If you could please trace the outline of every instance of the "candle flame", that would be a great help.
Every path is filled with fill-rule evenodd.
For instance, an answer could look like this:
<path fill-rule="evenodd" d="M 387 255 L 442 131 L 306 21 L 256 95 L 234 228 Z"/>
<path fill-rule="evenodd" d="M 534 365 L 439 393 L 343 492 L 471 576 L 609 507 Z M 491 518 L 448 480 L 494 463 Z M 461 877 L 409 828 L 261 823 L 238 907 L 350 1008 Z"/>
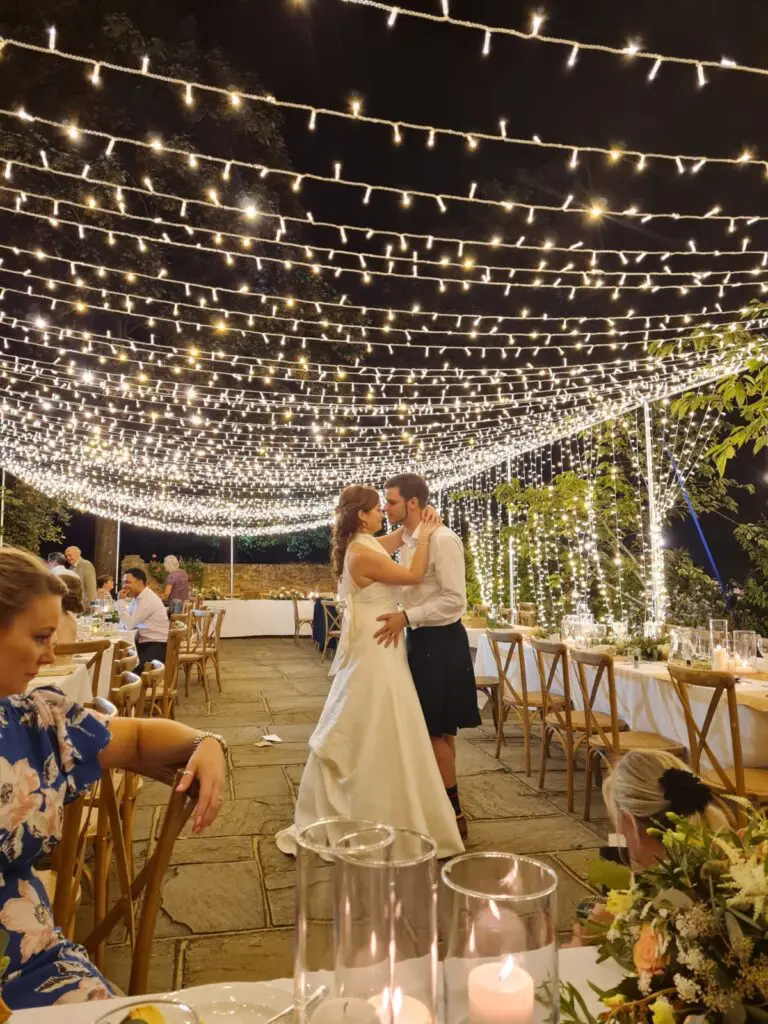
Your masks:
<path fill-rule="evenodd" d="M 509 955 L 503 964 L 499 973 L 499 981 L 503 981 L 507 979 L 512 972 L 515 966 L 514 956 Z"/>
<path fill-rule="evenodd" d="M 402 991 L 399 987 L 394 990 L 392 998 L 392 1007 L 394 1020 L 398 1018 L 403 1005 L 403 995 Z"/>

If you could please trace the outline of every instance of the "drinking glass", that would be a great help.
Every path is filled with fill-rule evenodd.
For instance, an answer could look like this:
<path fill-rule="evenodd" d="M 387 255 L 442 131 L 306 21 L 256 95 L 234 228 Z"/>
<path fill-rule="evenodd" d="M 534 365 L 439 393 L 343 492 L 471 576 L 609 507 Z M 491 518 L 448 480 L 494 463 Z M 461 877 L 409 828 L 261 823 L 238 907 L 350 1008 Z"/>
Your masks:
<path fill-rule="evenodd" d="M 412 830 L 394 829 L 393 843 L 380 851 L 354 849 L 355 836 L 337 843 L 336 884 L 337 920 L 340 963 L 361 965 L 350 970 L 337 966 L 336 977 L 337 989 L 346 993 L 352 988 L 356 993 L 365 995 L 376 1011 L 380 1024 L 431 1024 L 437 1020 L 437 988 L 438 966 L 437 921 L 438 877 L 436 845 L 432 839 Z M 386 933 L 380 936 L 375 934 L 370 924 L 382 920 L 381 908 L 387 908 Z"/>
<path fill-rule="evenodd" d="M 713 652 L 719 647 L 729 651 L 729 624 L 727 619 L 715 619 L 713 618 L 709 620 L 709 631 Z"/>
<path fill-rule="evenodd" d="M 672 633 L 672 643 L 669 656 L 669 661 L 673 663 L 689 664 L 692 660 L 694 649 L 693 635 L 694 631 L 690 628 L 684 627 L 675 627 Z"/>
<path fill-rule="evenodd" d="M 445 1024 L 537 1024 L 558 1019 L 557 876 L 551 868 L 531 858 L 491 852 L 466 854 L 449 862 L 441 871 L 444 885 L 446 951 L 444 973 Z"/>
<path fill-rule="evenodd" d="M 625 640 L 628 637 L 629 633 L 628 623 L 623 620 L 617 620 L 613 622 L 612 630 L 614 637 L 619 641 Z"/>
<path fill-rule="evenodd" d="M 112 1009 L 98 1019 L 94 1024 L 123 1024 L 128 1019 L 129 1013 L 135 1013 L 143 1008 L 147 1011 L 147 1024 L 152 1020 L 161 1020 L 166 1024 L 201 1024 L 200 1017 L 194 1009 L 182 1002 L 172 997 L 151 998 L 146 996 L 137 998 L 129 1003 L 123 1003 L 120 1007 Z M 131 1019 L 131 1024 L 141 1024 L 143 1017 L 139 1015 Z"/>
<path fill-rule="evenodd" d="M 761 636 L 758 636 L 757 640 L 758 648 L 760 654 L 763 659 L 768 659 L 768 639 Z"/>
<path fill-rule="evenodd" d="M 337 847 L 343 843 L 346 858 L 355 856 L 362 865 L 368 856 L 379 862 L 386 859 L 386 852 L 395 839 L 391 827 L 371 820 L 332 818 L 319 821 L 300 830 L 297 836 L 296 925 L 294 980 L 294 1000 L 298 1024 L 327 1024 L 343 1016 L 348 1024 L 380 1024 L 368 998 L 385 987 L 389 952 L 389 906 L 381 897 L 382 872 L 359 873 L 350 881 L 348 871 L 345 877 L 346 888 L 342 889 Z M 339 917 L 349 909 L 350 922 L 345 922 Z M 325 988 L 319 997 L 319 987 Z"/>
<path fill-rule="evenodd" d="M 691 631 L 692 653 L 692 664 L 693 668 L 709 669 L 713 667 L 713 645 L 710 631 L 707 629 L 694 629 Z M 724 652 L 725 648 L 722 647 L 719 649 Z"/>

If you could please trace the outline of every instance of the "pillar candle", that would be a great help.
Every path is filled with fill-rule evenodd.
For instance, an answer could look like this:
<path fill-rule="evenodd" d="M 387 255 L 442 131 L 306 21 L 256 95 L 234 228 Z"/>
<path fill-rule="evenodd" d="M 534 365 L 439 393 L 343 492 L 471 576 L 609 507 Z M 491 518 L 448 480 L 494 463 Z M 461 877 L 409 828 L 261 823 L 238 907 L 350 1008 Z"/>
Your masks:
<path fill-rule="evenodd" d="M 511 957 L 504 963 L 496 962 L 482 964 L 471 970 L 468 979 L 469 1024 L 530 1024 L 533 1018 L 535 1003 L 535 987 L 533 979 L 525 970 L 516 966 Z"/>
<path fill-rule="evenodd" d="M 311 1024 L 380 1024 L 374 1009 L 367 1000 L 359 998 L 333 998 L 325 1001 L 315 1010 L 311 1017 Z"/>
<path fill-rule="evenodd" d="M 403 994 L 400 990 L 396 988 L 392 1000 L 392 1019 L 395 1024 L 433 1024 L 431 1013 L 426 1005 L 418 999 Z M 371 997 L 369 1002 L 375 1009 L 377 1017 L 377 1024 L 389 1024 L 388 1003 L 382 996 Z"/>

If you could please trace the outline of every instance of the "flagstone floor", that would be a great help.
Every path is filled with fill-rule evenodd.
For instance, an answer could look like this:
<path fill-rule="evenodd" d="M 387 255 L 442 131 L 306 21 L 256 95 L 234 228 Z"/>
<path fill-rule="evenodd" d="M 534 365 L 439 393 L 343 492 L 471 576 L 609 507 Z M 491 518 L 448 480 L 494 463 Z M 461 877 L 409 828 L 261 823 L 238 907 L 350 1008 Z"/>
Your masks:
<path fill-rule="evenodd" d="M 289 976 L 292 972 L 292 937 L 294 862 L 277 851 L 273 835 L 292 820 L 293 803 L 307 753 L 307 741 L 320 714 L 329 685 L 326 668 L 309 640 L 265 639 L 224 640 L 222 655 L 223 694 L 214 693 L 209 707 L 199 685 L 193 681 L 189 698 L 180 698 L 177 717 L 191 726 L 221 732 L 230 744 L 229 795 L 217 820 L 200 838 L 185 834 L 177 843 L 163 893 L 163 902 L 155 937 L 150 978 L 150 992 L 219 981 L 260 980 Z M 506 850 L 538 857 L 553 865 L 560 876 L 559 927 L 563 935 L 569 933 L 577 903 L 589 892 L 584 876 L 607 832 L 604 807 L 597 793 L 593 800 L 593 820 L 588 827 L 579 818 L 583 778 L 577 784 L 576 815 L 566 814 L 563 761 L 553 758 L 544 792 L 537 790 L 535 770 L 530 778 L 525 775 L 521 742 L 513 727 L 500 761 L 495 760 L 493 732 L 489 717 L 482 727 L 462 734 L 457 743 L 460 793 L 470 825 L 469 850 Z M 139 864 L 157 829 L 168 790 L 149 782 L 142 791 L 136 816 L 136 857 Z M 122 987 L 127 986 L 130 952 L 117 933 L 107 953 L 107 975 Z M 271 747 L 254 746 L 265 730 L 278 734 L 284 742 Z M 538 743 L 532 743 L 533 765 L 538 765 Z M 90 907 L 82 907 L 83 925 L 90 919 Z"/>

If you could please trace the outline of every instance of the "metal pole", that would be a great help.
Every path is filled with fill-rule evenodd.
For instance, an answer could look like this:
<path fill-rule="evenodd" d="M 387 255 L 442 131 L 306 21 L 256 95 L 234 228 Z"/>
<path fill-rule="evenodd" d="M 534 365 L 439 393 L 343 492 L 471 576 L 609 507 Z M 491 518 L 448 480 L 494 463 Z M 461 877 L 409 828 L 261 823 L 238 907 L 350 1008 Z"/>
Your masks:
<path fill-rule="evenodd" d="M 4 467 L 2 470 L 0 485 L 0 547 L 4 547 L 4 533 L 5 511 L 6 483 L 6 471 Z"/>
<path fill-rule="evenodd" d="M 511 623 L 515 622 L 516 609 L 515 594 L 515 584 L 516 570 L 514 540 L 510 532 L 508 539 L 508 562 L 509 584 L 509 603 Z M 508 503 L 507 510 L 507 525 L 510 529 L 512 525 L 512 514 L 511 507 Z M 511 459 L 507 458 L 507 483 L 511 483 Z"/>
<path fill-rule="evenodd" d="M 120 556 L 121 534 L 121 524 L 120 511 L 119 508 L 116 521 L 117 525 L 116 546 L 115 584 L 118 591 L 120 588 Z"/>
<path fill-rule="evenodd" d="M 651 612 L 651 622 L 660 623 L 664 615 L 664 572 L 662 559 L 661 528 L 658 518 L 655 491 L 651 409 L 648 402 L 643 402 L 646 456 L 646 465 L 649 517 L 649 532 L 651 555 L 651 586 L 650 590 Z"/>
<path fill-rule="evenodd" d="M 233 518 L 231 518 L 230 527 L 230 596 L 234 594 L 234 529 Z"/>

